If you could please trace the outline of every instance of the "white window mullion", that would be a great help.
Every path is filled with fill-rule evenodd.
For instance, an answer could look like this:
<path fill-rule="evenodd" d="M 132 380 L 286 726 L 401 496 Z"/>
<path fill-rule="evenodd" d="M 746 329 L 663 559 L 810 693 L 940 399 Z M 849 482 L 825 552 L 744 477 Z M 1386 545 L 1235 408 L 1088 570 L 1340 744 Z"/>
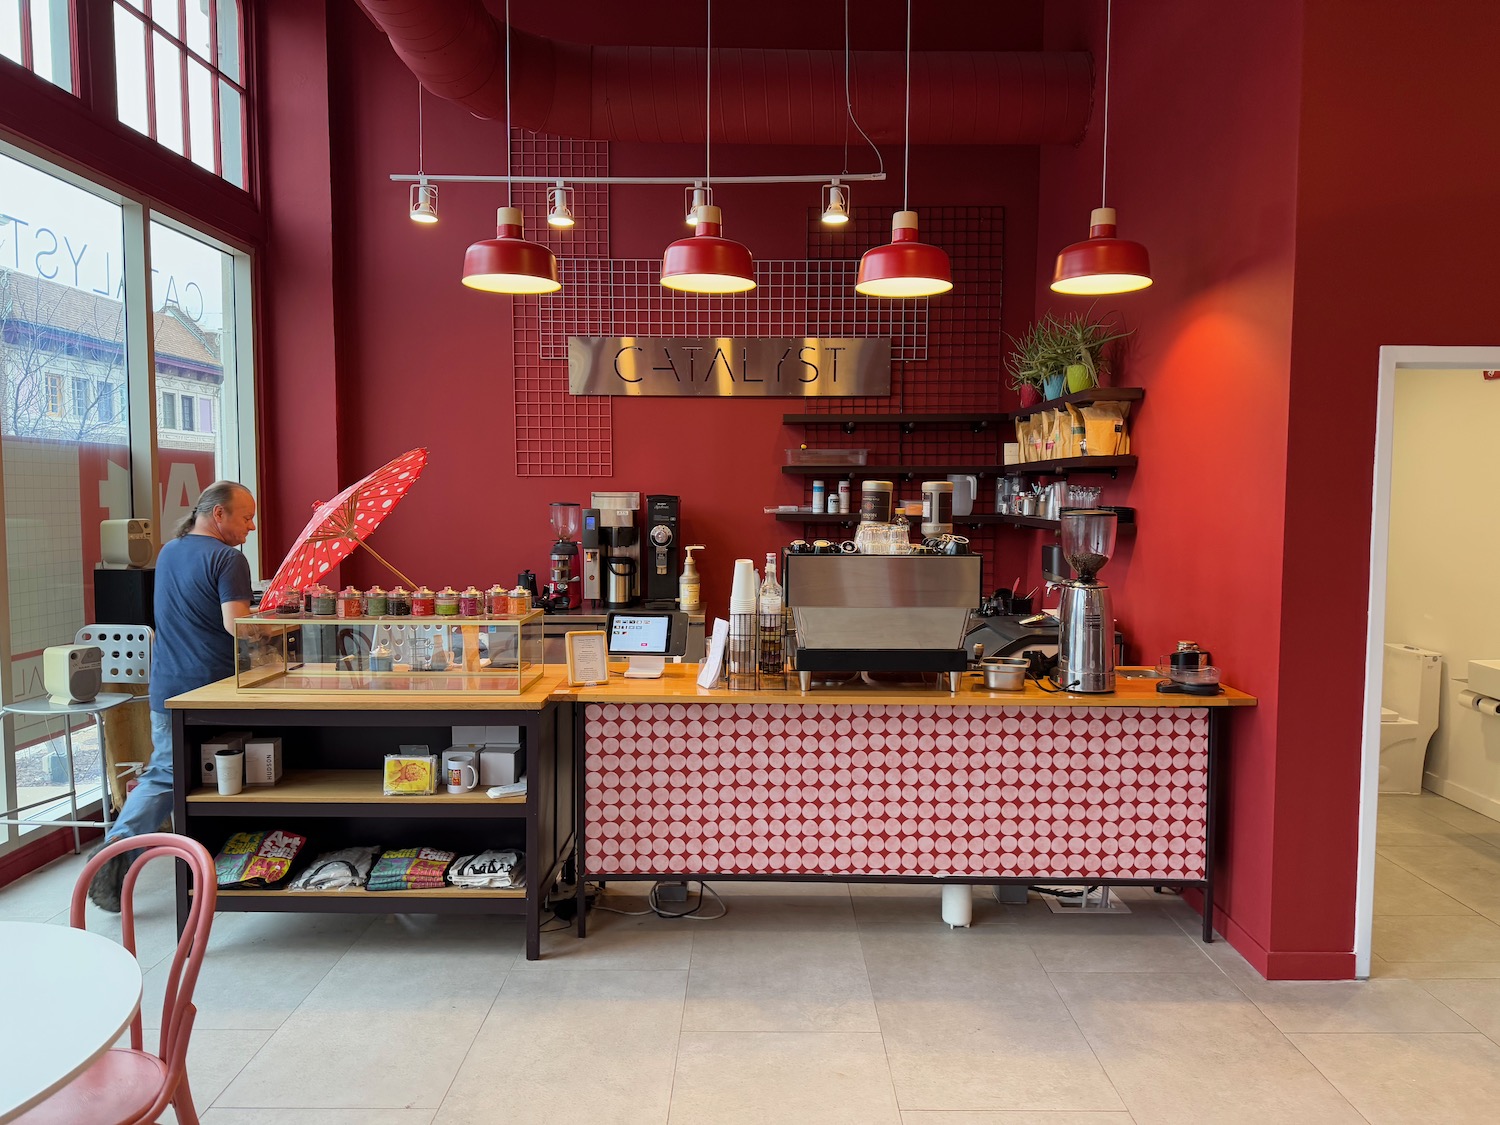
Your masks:
<path fill-rule="evenodd" d="M 157 548 L 170 536 L 172 529 L 161 528 L 160 486 L 157 477 L 156 377 L 154 367 L 154 323 L 151 294 L 150 236 L 146 208 L 128 200 L 122 205 L 124 237 L 126 293 L 133 295 L 126 302 L 127 331 L 125 349 L 129 399 L 130 471 L 133 515 L 151 520 Z"/>

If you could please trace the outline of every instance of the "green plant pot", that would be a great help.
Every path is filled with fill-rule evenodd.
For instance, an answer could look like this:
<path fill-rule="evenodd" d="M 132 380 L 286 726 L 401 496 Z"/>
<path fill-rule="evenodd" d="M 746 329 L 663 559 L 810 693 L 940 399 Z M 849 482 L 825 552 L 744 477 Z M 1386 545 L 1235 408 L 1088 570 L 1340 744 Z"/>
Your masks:
<path fill-rule="evenodd" d="M 1066 376 L 1062 373 L 1045 377 L 1043 384 L 1042 391 L 1044 399 L 1054 399 L 1063 395 Z"/>
<path fill-rule="evenodd" d="M 1066 384 L 1068 393 L 1075 393 L 1087 390 L 1097 385 L 1097 381 L 1084 364 L 1073 364 L 1066 367 Z"/>

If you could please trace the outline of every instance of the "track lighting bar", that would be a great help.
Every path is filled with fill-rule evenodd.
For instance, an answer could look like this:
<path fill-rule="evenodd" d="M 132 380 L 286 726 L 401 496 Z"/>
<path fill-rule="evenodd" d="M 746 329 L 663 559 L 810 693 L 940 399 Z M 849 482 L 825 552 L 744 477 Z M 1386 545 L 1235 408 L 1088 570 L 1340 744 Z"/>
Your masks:
<path fill-rule="evenodd" d="M 733 184 L 763 184 L 826 183 L 835 178 L 844 182 L 884 181 L 888 175 L 883 172 L 869 173 L 844 173 L 812 175 L 740 176 L 714 176 L 714 185 Z M 505 175 L 427 174 L 423 178 L 430 183 L 471 183 L 480 184 L 503 183 L 556 185 L 559 179 L 557 175 L 541 176 Z M 635 185 L 679 185 L 696 183 L 695 177 L 687 175 L 647 177 L 612 176 L 563 176 L 566 184 Z M 394 182 L 416 183 L 419 179 L 418 174 L 390 174 L 389 179 Z"/>

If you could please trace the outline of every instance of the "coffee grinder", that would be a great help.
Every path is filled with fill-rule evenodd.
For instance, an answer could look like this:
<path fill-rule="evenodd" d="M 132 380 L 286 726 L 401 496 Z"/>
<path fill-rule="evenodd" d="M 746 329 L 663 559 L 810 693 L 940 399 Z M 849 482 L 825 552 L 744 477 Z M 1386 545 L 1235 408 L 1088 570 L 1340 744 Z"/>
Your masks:
<path fill-rule="evenodd" d="M 553 502 L 550 506 L 551 527 L 556 538 L 550 554 L 550 575 L 544 597 L 547 608 L 556 611 L 574 610 L 580 608 L 582 599 L 582 582 L 579 545 L 577 541 L 581 525 L 581 509 L 579 504 L 570 502 Z"/>
<path fill-rule="evenodd" d="M 1115 690 L 1115 626 L 1110 589 L 1097 581 L 1097 574 L 1113 555 L 1117 530 L 1117 514 L 1099 509 L 1072 509 L 1061 512 L 1061 539 L 1064 558 L 1078 577 L 1058 584 L 1061 592 L 1057 684 L 1064 691 L 1086 693 L 1107 693 Z"/>
<path fill-rule="evenodd" d="M 646 542 L 643 554 L 644 572 L 642 590 L 645 606 L 676 608 L 681 574 L 681 546 L 679 530 L 680 497 L 671 495 L 649 495 L 646 499 Z"/>

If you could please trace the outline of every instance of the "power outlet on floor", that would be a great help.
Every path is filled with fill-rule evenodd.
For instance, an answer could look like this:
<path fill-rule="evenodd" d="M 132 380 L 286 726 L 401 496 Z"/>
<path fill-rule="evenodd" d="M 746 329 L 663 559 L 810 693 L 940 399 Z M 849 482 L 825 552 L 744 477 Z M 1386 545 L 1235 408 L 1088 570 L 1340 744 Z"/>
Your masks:
<path fill-rule="evenodd" d="M 665 903 L 673 902 L 678 903 L 686 903 L 688 896 L 688 884 L 684 881 L 664 881 L 656 883 L 655 892 L 657 901 Z"/>

